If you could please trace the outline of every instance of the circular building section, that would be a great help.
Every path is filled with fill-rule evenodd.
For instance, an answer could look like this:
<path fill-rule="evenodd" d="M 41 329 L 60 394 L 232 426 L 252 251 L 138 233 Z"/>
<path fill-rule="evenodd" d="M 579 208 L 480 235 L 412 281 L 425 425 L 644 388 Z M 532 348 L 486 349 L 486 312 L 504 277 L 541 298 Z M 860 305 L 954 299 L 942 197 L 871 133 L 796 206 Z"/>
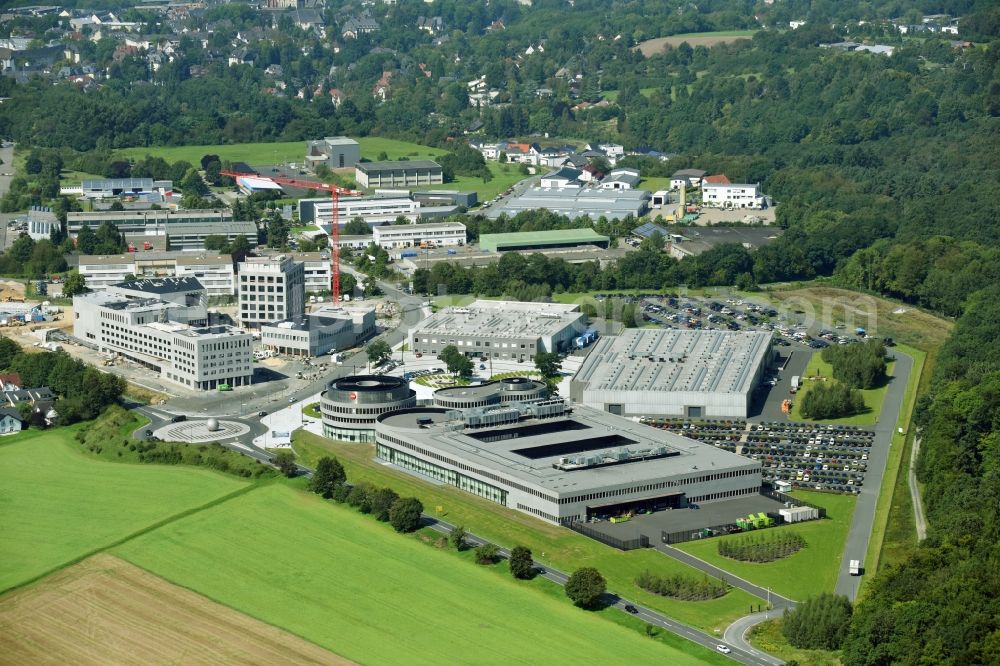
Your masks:
<path fill-rule="evenodd" d="M 447 409 L 467 409 L 490 406 L 508 402 L 533 402 L 546 399 L 549 393 L 548 388 L 544 382 L 522 377 L 512 377 L 501 380 L 468 386 L 455 386 L 439 389 L 433 393 L 434 406 Z"/>
<path fill-rule="evenodd" d="M 416 406 L 416 395 L 407 382 L 397 377 L 374 375 L 356 375 L 333 380 L 321 395 L 320 405 L 324 436 L 351 442 L 374 443 L 374 426 L 376 418 L 386 412 Z"/>
<path fill-rule="evenodd" d="M 549 397 L 549 389 L 545 382 L 525 377 L 510 377 L 498 381 L 501 402 L 510 402 L 514 401 L 529 402 L 543 400 Z"/>

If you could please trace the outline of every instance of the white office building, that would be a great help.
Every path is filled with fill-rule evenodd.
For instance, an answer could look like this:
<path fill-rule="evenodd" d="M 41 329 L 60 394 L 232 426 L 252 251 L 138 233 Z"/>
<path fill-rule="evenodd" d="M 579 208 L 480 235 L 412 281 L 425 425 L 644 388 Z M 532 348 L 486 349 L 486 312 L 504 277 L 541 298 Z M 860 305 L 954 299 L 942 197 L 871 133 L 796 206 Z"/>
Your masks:
<path fill-rule="evenodd" d="M 445 308 L 431 315 L 409 330 L 408 336 L 409 348 L 415 352 L 436 356 L 446 346 L 453 345 L 466 356 L 531 361 L 538 352 L 557 352 L 569 350 L 574 339 L 586 330 L 586 318 L 577 305 L 569 304 L 479 300 L 467 306 Z"/>
<path fill-rule="evenodd" d="M 696 419 L 747 418 L 755 389 L 760 385 L 773 356 L 770 332 L 657 329 L 626 329 L 620 336 L 604 336 L 595 345 L 570 382 L 570 396 L 576 402 L 623 416 L 680 417 Z"/>
<path fill-rule="evenodd" d="M 461 246 L 466 243 L 467 235 L 466 225 L 458 222 L 379 226 L 373 229 L 373 239 L 376 244 L 385 249 L 414 247 L 426 244 L 437 246 Z"/>
<path fill-rule="evenodd" d="M 124 294 L 101 291 L 74 296 L 74 336 L 83 343 L 105 353 L 118 355 L 159 373 L 161 379 L 193 389 L 213 390 L 224 384 L 231 387 L 251 384 L 253 378 L 252 355 L 252 336 L 233 327 L 220 325 L 206 325 L 203 320 L 192 326 L 201 310 L 157 298 L 131 297 Z"/>
<path fill-rule="evenodd" d="M 238 275 L 239 320 L 242 327 L 259 329 L 263 324 L 301 317 L 305 309 L 305 288 L 304 265 L 285 255 L 271 257 L 248 257 L 239 264 Z"/>
<path fill-rule="evenodd" d="M 202 254 L 178 251 L 138 251 L 119 255 L 81 255 L 77 257 L 77 267 L 89 290 L 100 290 L 124 281 L 130 275 L 136 278 L 150 278 L 189 277 L 197 278 L 208 296 L 235 296 L 235 273 L 231 256 L 208 253 Z"/>
<path fill-rule="evenodd" d="M 261 342 L 264 347 L 285 355 L 308 357 L 320 356 L 335 350 L 346 350 L 356 346 L 376 333 L 375 312 L 374 307 L 341 305 L 323 307 L 310 313 L 278 322 L 261 325 Z"/>
<path fill-rule="evenodd" d="M 702 187 L 702 205 L 726 208 L 738 208 L 759 209 L 763 207 L 764 199 L 760 192 L 760 184 L 725 184 L 705 183 Z"/>
<path fill-rule="evenodd" d="M 338 221 L 341 227 L 355 218 L 360 218 L 372 226 L 394 223 L 400 216 L 412 222 L 417 222 L 420 205 L 408 196 L 374 197 L 340 197 L 338 205 Z M 323 198 L 303 199 L 299 201 L 299 217 L 302 224 L 328 225 L 332 224 L 332 200 L 328 197 Z"/>

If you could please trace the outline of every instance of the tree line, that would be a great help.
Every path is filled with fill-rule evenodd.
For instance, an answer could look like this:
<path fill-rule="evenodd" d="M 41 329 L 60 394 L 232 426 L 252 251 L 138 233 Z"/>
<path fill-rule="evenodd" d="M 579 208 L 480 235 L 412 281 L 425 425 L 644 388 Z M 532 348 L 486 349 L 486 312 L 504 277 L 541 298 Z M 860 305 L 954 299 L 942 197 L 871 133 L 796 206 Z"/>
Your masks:
<path fill-rule="evenodd" d="M 15 372 L 20 376 L 23 388 L 49 387 L 57 397 L 54 407 L 59 416 L 59 424 L 66 425 L 95 418 L 108 407 L 118 403 L 126 387 L 126 381 L 120 376 L 110 373 L 103 373 L 61 351 L 49 353 L 27 353 L 14 341 L 3 336 L 0 340 L 0 366 L 4 371 Z M 30 403 L 22 403 L 17 406 L 24 422 L 44 426 L 44 414 L 39 414 Z"/>
<path fill-rule="evenodd" d="M 831 364 L 834 379 L 850 387 L 860 389 L 872 389 L 883 385 L 887 379 L 886 370 L 887 366 L 884 342 L 880 339 L 874 338 L 860 343 L 826 347 L 821 354 L 822 360 Z"/>
<path fill-rule="evenodd" d="M 722 580 L 707 577 L 697 578 L 681 574 L 660 575 L 645 571 L 636 577 L 635 582 L 637 586 L 650 593 L 686 601 L 697 601 L 713 599 L 724 596 L 731 587 Z"/>

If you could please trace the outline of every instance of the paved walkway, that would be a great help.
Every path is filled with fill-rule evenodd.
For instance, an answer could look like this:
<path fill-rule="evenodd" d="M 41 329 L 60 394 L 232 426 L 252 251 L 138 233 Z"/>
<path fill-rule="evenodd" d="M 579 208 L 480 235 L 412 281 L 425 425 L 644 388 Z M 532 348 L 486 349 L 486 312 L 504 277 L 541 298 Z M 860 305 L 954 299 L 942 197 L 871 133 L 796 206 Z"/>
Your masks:
<path fill-rule="evenodd" d="M 895 359 L 894 375 L 888 386 L 879 417 L 874 428 L 875 434 L 869 457 L 866 478 L 853 513 L 835 589 L 836 594 L 847 596 L 852 601 L 856 600 L 863 577 L 849 575 L 849 560 L 864 561 L 872 533 L 878 497 L 887 464 L 890 447 L 906 392 L 906 388 L 913 365 L 911 357 L 897 350 L 891 350 L 888 355 Z M 887 492 L 893 492 L 890 487 Z"/>
<path fill-rule="evenodd" d="M 921 441 L 919 436 L 915 436 L 912 448 L 908 474 L 908 482 L 913 508 L 915 526 L 918 544 L 926 538 L 926 521 L 916 477 L 916 466 L 918 458 Z"/>

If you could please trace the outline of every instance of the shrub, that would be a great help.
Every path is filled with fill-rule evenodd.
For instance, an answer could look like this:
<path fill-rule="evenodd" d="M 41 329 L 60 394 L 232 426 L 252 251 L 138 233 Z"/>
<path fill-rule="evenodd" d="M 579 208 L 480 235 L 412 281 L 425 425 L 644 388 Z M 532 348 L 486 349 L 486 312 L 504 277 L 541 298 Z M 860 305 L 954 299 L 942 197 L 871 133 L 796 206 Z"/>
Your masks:
<path fill-rule="evenodd" d="M 635 581 L 636 585 L 650 593 L 686 601 L 697 601 L 713 599 L 724 596 L 729 591 L 729 586 L 721 580 L 710 578 L 706 576 L 700 579 L 680 574 L 661 576 L 645 571 L 637 577 Z"/>
<path fill-rule="evenodd" d="M 475 552 L 475 559 L 478 564 L 483 565 L 491 565 L 496 563 L 499 559 L 499 549 L 495 544 L 489 543 L 485 543 L 477 548 Z"/>
<path fill-rule="evenodd" d="M 805 540 L 799 533 L 779 530 L 766 533 L 742 536 L 737 538 L 720 540 L 718 544 L 718 551 L 720 555 L 736 560 L 760 563 L 769 562 L 788 557 L 806 546 Z"/>
<path fill-rule="evenodd" d="M 390 510 L 389 519 L 394 529 L 398 532 L 411 532 L 415 530 L 419 527 L 423 506 L 421 502 L 415 498 L 410 497 L 408 498 L 400 498 L 394 502 Z"/>

